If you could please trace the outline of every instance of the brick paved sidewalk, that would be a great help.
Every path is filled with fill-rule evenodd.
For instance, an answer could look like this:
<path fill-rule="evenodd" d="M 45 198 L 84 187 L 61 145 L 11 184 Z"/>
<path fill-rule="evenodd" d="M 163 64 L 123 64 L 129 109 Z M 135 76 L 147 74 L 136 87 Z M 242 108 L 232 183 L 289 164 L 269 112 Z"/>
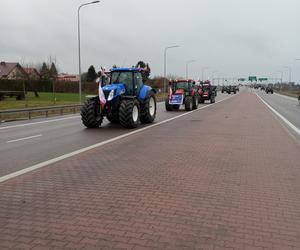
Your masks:
<path fill-rule="evenodd" d="M 0 184 L 0 249 L 65 249 L 263 249 L 300 249 L 300 147 L 254 94 L 243 92 L 236 97 L 219 104 L 127 138 Z"/>

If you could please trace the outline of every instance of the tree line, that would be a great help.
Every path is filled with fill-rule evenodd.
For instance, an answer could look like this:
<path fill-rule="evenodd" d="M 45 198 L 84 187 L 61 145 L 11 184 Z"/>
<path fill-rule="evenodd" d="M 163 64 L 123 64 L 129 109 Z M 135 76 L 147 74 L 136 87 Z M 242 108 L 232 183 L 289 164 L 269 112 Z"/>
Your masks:
<path fill-rule="evenodd" d="M 54 62 L 53 61 L 49 67 L 45 62 L 44 62 L 39 70 L 39 72 L 41 80 L 56 80 L 58 75 L 58 72 L 56 66 Z"/>

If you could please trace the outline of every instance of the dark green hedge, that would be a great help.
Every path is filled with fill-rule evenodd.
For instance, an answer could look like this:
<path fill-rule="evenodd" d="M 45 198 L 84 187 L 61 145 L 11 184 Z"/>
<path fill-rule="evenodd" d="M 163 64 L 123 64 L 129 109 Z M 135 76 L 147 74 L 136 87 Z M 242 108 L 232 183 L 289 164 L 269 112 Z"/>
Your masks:
<path fill-rule="evenodd" d="M 76 82 L 64 82 L 42 81 L 41 80 L 35 81 L 29 81 L 9 80 L 0 80 L 0 91 L 23 91 L 23 82 L 25 85 L 25 91 L 50 92 L 52 92 L 54 86 L 54 91 L 58 93 L 78 93 L 79 89 L 79 84 Z M 82 92 L 84 93 L 93 94 L 97 94 L 98 84 L 93 82 L 84 82 L 86 83 L 82 83 Z"/>

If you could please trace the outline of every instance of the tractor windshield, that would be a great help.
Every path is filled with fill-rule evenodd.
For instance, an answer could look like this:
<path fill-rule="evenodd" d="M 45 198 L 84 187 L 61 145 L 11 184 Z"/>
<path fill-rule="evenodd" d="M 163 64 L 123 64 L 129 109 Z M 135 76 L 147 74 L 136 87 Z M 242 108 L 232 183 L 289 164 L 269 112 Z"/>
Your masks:
<path fill-rule="evenodd" d="M 202 87 L 203 92 L 209 91 L 210 89 L 210 85 L 206 84 L 203 84 Z"/>
<path fill-rule="evenodd" d="M 186 82 L 178 82 L 174 84 L 174 90 L 182 89 L 187 90 L 189 89 L 189 84 Z"/>
<path fill-rule="evenodd" d="M 125 94 L 132 95 L 133 93 L 133 72 L 121 71 L 113 71 L 111 75 L 111 84 L 123 83 L 125 87 L 127 93 Z"/>

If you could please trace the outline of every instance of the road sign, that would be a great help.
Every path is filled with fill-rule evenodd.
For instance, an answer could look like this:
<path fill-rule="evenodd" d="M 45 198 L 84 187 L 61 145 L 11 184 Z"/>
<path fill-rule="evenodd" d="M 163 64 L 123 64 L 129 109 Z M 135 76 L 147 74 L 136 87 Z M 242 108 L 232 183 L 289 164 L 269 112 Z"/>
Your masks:
<path fill-rule="evenodd" d="M 255 76 L 249 76 L 248 80 L 252 82 L 253 81 L 257 81 L 257 77 Z"/>
<path fill-rule="evenodd" d="M 259 81 L 262 81 L 260 82 L 264 81 L 268 81 L 268 78 L 259 78 Z"/>
<path fill-rule="evenodd" d="M 245 81 L 247 79 L 243 78 L 239 78 L 238 81 Z"/>

